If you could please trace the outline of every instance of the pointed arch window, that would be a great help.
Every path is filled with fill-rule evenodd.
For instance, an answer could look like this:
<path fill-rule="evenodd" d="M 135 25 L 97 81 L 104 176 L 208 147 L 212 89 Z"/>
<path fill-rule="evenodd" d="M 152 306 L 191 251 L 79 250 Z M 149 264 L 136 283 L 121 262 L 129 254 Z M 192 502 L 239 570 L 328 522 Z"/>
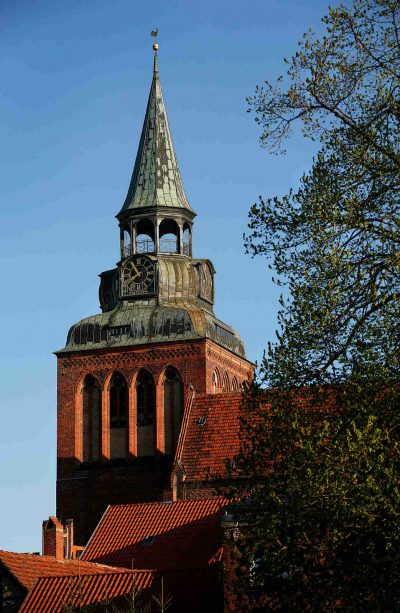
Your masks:
<path fill-rule="evenodd" d="M 126 382 L 123 376 L 119 373 L 115 373 L 111 379 L 110 388 L 110 458 L 122 458 L 126 457 L 127 445 L 127 431 L 128 399 L 128 390 Z"/>
<path fill-rule="evenodd" d="M 226 392 L 230 391 L 230 387 L 229 378 L 228 374 L 225 371 L 223 378 L 222 389 L 225 393 Z"/>
<path fill-rule="evenodd" d="M 175 451 L 178 441 L 183 414 L 183 385 L 181 376 L 178 370 L 174 366 L 170 366 L 166 369 L 164 381 L 164 420 L 165 442 L 165 453 L 172 455 Z"/>
<path fill-rule="evenodd" d="M 240 388 L 238 381 L 235 375 L 232 380 L 231 387 L 232 391 L 238 391 Z"/>
<path fill-rule="evenodd" d="M 213 393 L 216 393 L 220 391 L 221 387 L 221 379 L 220 374 L 217 368 L 213 371 L 212 378 L 212 389 Z"/>
<path fill-rule="evenodd" d="M 139 372 L 136 385 L 137 403 L 137 426 L 138 456 L 146 456 L 153 455 L 154 451 L 155 419 L 155 387 L 154 380 L 150 372 L 144 369 Z"/>
<path fill-rule="evenodd" d="M 83 449 L 83 462 L 89 462 L 98 461 L 100 457 L 101 433 L 101 389 L 96 379 L 91 375 L 87 375 L 84 381 L 82 390 L 83 412 L 82 419 L 83 431 L 82 435 Z"/>

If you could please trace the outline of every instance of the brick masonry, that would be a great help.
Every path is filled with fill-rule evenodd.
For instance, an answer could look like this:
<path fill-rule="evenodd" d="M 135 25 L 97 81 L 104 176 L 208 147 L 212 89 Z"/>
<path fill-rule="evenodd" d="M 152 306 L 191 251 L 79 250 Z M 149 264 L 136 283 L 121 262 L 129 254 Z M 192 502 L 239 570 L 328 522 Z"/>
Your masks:
<path fill-rule="evenodd" d="M 164 416 L 164 374 L 167 366 L 174 366 L 182 376 L 185 403 L 192 386 L 197 393 L 222 393 L 222 383 L 242 382 L 253 375 L 253 364 L 234 354 L 207 338 L 193 341 L 167 342 L 107 350 L 101 349 L 58 355 L 57 497 L 57 518 L 73 518 L 76 544 L 84 545 L 109 504 L 121 504 L 134 502 L 163 500 L 163 490 L 170 487 L 170 477 L 173 458 L 164 454 L 165 447 Z M 153 457 L 137 457 L 136 396 L 136 379 L 141 368 L 146 368 L 153 376 L 156 388 L 156 420 L 155 453 Z M 127 434 L 127 459 L 110 460 L 109 397 L 109 387 L 112 376 L 117 371 L 124 376 L 129 388 L 129 408 Z M 84 379 L 89 374 L 93 375 L 100 385 L 102 392 L 100 461 L 91 464 L 83 461 L 83 441 L 82 388 Z M 217 370 L 220 387 L 215 387 L 215 378 L 212 374 Z"/>

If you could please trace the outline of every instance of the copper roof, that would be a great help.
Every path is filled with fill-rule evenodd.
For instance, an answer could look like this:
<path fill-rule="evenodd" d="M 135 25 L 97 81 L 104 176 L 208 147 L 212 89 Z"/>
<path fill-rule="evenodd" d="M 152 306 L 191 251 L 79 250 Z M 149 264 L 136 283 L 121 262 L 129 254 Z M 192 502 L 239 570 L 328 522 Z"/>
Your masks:
<path fill-rule="evenodd" d="M 183 185 L 171 135 L 158 72 L 157 53 L 155 55 L 153 77 L 141 136 L 132 176 L 127 196 L 119 216 L 128 210 L 162 206 L 166 207 L 183 208 L 194 214 L 187 199 Z"/>
<path fill-rule="evenodd" d="M 129 596 L 132 591 L 134 577 L 135 588 L 147 589 L 151 586 L 154 574 L 147 571 L 128 571 L 118 572 L 114 568 L 114 572 L 107 574 L 76 575 L 70 576 L 44 577 L 40 578 L 25 599 L 19 613 L 59 613 L 64 610 L 66 605 L 78 607 L 90 604 L 106 602 L 123 596 Z"/>
<path fill-rule="evenodd" d="M 108 508 L 85 550 L 82 559 L 113 565 L 131 568 L 133 563 L 135 568 L 160 570 L 205 568 L 216 559 L 221 543 L 221 509 L 227 501 L 220 498 L 197 500 L 147 503 L 112 506 Z"/>
<path fill-rule="evenodd" d="M 112 572 L 116 572 L 116 568 L 111 568 L 106 566 L 78 560 L 58 560 L 51 556 L 42 556 L 33 554 L 8 552 L 0 550 L 0 560 L 4 565 L 23 587 L 30 590 L 39 577 L 59 575 L 57 576 L 70 576 L 76 574 L 81 574 L 81 575 L 94 573 L 103 574 Z"/>

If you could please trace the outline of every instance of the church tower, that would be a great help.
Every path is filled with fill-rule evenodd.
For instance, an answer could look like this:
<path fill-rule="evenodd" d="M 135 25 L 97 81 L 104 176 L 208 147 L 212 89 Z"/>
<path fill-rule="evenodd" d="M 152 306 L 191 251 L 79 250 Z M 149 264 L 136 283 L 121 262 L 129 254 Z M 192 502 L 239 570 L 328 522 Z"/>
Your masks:
<path fill-rule="evenodd" d="M 240 388 L 242 381 L 253 375 L 253 366 L 245 357 L 244 346 L 238 333 L 214 316 L 214 268 L 210 260 L 193 258 L 192 245 L 193 221 L 196 215 L 186 196 L 173 144 L 158 73 L 158 45 L 154 45 L 154 67 L 151 87 L 136 159 L 126 199 L 117 217 L 120 235 L 120 258 L 115 268 L 101 273 L 99 294 L 101 313 L 82 320 L 70 327 L 65 348 L 57 352 L 58 372 L 57 517 L 74 519 L 76 542 L 83 546 L 108 505 L 161 499 L 168 486 L 186 407 L 195 393 L 219 394 Z"/>

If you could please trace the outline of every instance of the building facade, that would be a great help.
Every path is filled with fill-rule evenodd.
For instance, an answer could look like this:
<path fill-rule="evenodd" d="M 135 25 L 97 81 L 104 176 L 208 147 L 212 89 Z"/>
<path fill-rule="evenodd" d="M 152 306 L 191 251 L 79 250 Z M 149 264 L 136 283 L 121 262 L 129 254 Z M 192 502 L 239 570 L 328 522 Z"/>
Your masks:
<path fill-rule="evenodd" d="M 75 543 L 84 546 L 108 505 L 161 500 L 171 495 L 171 476 L 177 473 L 177 461 L 182 455 L 183 427 L 196 395 L 225 394 L 240 390 L 242 382 L 253 375 L 253 364 L 246 359 L 243 343 L 238 333 L 214 315 L 214 268 L 210 260 L 193 257 L 193 227 L 195 214 L 186 197 L 174 149 L 159 79 L 157 49 L 155 44 L 153 76 L 139 147 L 126 199 L 117 217 L 120 237 L 120 258 L 116 267 L 101 274 L 99 293 L 101 312 L 78 322 L 70 328 L 65 348 L 57 351 L 58 373 L 57 518 L 74 520 Z"/>

